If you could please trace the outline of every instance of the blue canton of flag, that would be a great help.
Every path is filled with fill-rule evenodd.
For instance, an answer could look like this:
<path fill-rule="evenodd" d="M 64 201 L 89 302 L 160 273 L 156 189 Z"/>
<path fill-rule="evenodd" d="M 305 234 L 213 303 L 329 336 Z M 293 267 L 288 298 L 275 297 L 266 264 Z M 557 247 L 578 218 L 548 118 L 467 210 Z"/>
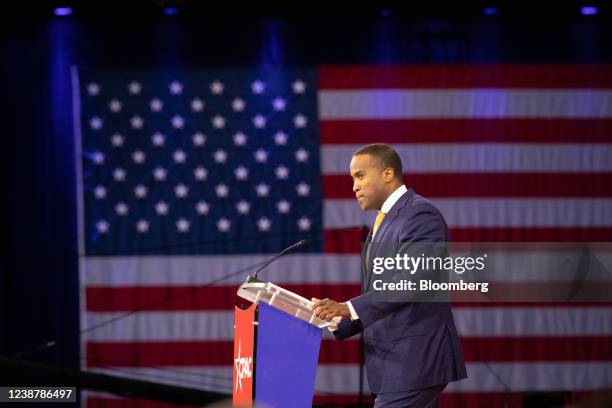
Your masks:
<path fill-rule="evenodd" d="M 191 70 L 175 74 L 128 71 L 81 70 L 82 165 L 84 185 L 84 222 L 86 253 L 90 255 L 175 253 L 179 254 L 244 253 L 275 252 L 300 239 L 310 240 L 304 251 L 322 252 L 322 193 L 319 157 L 319 133 L 317 111 L 316 74 L 314 70 L 261 71 L 232 69 L 228 70 Z"/>

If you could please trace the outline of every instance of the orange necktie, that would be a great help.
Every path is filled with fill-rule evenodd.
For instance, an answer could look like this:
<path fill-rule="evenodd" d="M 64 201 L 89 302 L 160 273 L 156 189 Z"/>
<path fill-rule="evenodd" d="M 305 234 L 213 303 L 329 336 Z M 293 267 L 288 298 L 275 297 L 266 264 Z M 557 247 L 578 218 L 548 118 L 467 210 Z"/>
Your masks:
<path fill-rule="evenodd" d="M 379 211 L 375 220 L 374 226 L 373 228 L 372 239 L 373 239 L 385 216 L 385 213 Z"/>
<path fill-rule="evenodd" d="M 384 218 L 385 214 L 385 213 L 379 211 L 375 220 L 374 226 L 372 232 L 372 236 L 370 241 L 371 243 L 377 231 Z M 368 249 L 366 253 L 365 262 L 365 266 L 366 270 L 368 269 L 369 257 L 369 246 Z"/>

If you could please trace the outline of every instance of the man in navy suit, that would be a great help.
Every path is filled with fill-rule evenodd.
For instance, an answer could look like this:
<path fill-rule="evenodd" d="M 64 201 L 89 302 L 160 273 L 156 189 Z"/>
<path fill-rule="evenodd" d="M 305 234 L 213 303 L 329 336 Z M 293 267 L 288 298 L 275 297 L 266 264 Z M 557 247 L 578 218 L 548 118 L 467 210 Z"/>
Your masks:
<path fill-rule="evenodd" d="M 445 243 L 449 241 L 448 228 L 442 214 L 428 201 L 403 185 L 401 159 L 395 150 L 385 144 L 374 144 L 363 147 L 353 154 L 350 166 L 354 192 L 362 211 L 378 210 L 375 223 L 362 249 L 362 295 L 343 303 L 329 299 L 315 300 L 313 307 L 317 316 L 327 321 L 337 316 L 343 317 L 333 334 L 339 341 L 363 332 L 365 362 L 369 387 L 375 398 L 374 408 L 405 407 L 438 407 L 440 394 L 448 383 L 467 377 L 461 346 L 449 304 L 445 302 L 407 301 L 389 301 L 373 296 L 372 286 L 373 276 L 372 272 L 373 260 L 377 257 L 392 257 L 396 255 L 421 256 L 423 245 L 430 243 Z"/>

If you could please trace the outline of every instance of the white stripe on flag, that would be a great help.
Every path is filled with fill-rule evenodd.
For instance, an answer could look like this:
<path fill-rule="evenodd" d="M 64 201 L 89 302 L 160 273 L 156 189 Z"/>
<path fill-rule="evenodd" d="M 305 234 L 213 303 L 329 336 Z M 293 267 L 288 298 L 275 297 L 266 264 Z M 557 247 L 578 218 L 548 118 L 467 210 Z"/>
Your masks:
<path fill-rule="evenodd" d="M 505 337 L 550 336 L 612 336 L 612 308 L 606 307 L 530 307 L 509 307 L 457 307 L 452 309 L 457 329 L 462 337 Z"/>
<path fill-rule="evenodd" d="M 466 199 L 448 198 L 439 198 L 430 200 L 442 213 L 449 227 L 601 227 L 612 226 L 612 199 L 594 198 L 554 198 L 550 199 L 528 198 L 470 198 Z M 372 225 L 373 213 L 361 211 L 355 199 L 330 199 L 323 202 L 324 219 L 324 228 L 329 229 Z"/>
<path fill-rule="evenodd" d="M 232 366 L 222 367 L 208 367 L 204 366 L 194 367 L 135 368 L 124 367 L 118 368 L 93 368 L 92 371 L 131 378 L 138 378 L 142 379 L 149 378 L 154 381 L 167 384 L 206 389 L 210 389 L 220 392 L 231 393 L 232 377 Z M 340 365 L 318 365 L 315 389 L 317 394 L 357 394 L 359 390 L 359 370 L 357 365 L 353 364 Z M 364 375 L 364 392 L 370 392 Z M 214 383 L 217 387 L 210 387 Z"/>
<path fill-rule="evenodd" d="M 87 257 L 84 262 L 87 287 L 108 286 L 177 286 L 186 285 L 193 286 L 210 284 L 249 266 L 257 265 L 270 257 L 270 255 L 233 255 L 221 256 L 211 255 L 209 256 L 126 256 L 104 257 Z M 261 273 L 261 277 L 268 281 L 276 283 L 360 283 L 359 255 L 328 255 L 316 254 L 310 255 L 292 254 L 277 260 Z M 236 285 L 236 289 L 254 269 L 236 274 L 216 283 L 220 285 Z M 308 271 L 303 270 L 306 264 Z"/>
<path fill-rule="evenodd" d="M 612 91 L 608 90 L 579 89 L 545 90 L 495 89 L 484 88 L 465 90 L 399 90 L 395 89 L 324 91 L 319 91 L 319 109 L 321 120 L 353 119 L 442 118 L 560 118 L 603 118 L 612 117 Z"/>
<path fill-rule="evenodd" d="M 144 380 L 170 385 L 174 385 L 231 394 L 232 380 L 232 366 L 222 367 L 199 366 L 187 367 L 179 366 L 181 367 L 161 367 L 157 368 L 153 367 L 124 367 L 92 368 L 87 371 L 128 378 Z"/>
<path fill-rule="evenodd" d="M 188 341 L 214 341 L 218 340 L 233 341 L 234 335 L 234 311 L 207 311 L 205 312 L 141 312 L 124 317 L 106 325 L 97 328 L 88 333 L 88 340 L 92 342 L 126 342 L 151 341 L 155 342 Z M 88 324 L 92 327 L 98 324 L 102 324 L 125 314 L 126 313 L 109 313 L 87 312 Z"/>
<path fill-rule="evenodd" d="M 453 307 L 456 327 L 463 337 L 495 337 L 499 336 L 514 337 L 537 336 L 612 336 L 612 307 L 512 307 Z M 205 311 L 203 312 L 143 312 L 125 317 L 108 325 L 100 327 L 88 333 L 88 340 L 94 342 L 169 341 L 233 341 L 233 311 Z M 93 326 L 123 315 L 123 313 L 109 313 L 87 312 L 88 323 Z"/>
<path fill-rule="evenodd" d="M 511 391 L 586 390 L 595 390 L 608 386 L 612 380 L 612 362 L 545 363 L 515 362 L 511 363 L 467 363 L 468 379 L 449 384 L 446 391 L 455 392 L 480 392 L 505 391 L 507 387 Z M 97 368 L 92 371 L 133 378 L 150 379 L 155 382 L 214 390 L 220 392 L 231 393 L 232 375 L 232 366 L 225 367 L 166 367 L 162 369 L 152 368 L 127 368 L 107 369 Z M 317 376 L 315 390 L 317 394 L 357 394 L 359 390 L 359 372 L 358 365 L 349 364 L 345 365 L 320 365 L 317 369 Z M 364 392 L 369 393 L 369 387 L 364 383 Z"/>
<path fill-rule="evenodd" d="M 424 173 L 449 173 L 460 172 L 480 173 L 503 172 L 607 172 L 612 171 L 612 144 L 523 144 L 489 143 L 471 144 L 396 144 L 390 145 L 400 154 L 405 174 Z M 321 150 L 321 166 L 323 174 L 343 174 L 349 177 L 349 164 L 353 153 L 363 146 L 357 145 L 324 145 Z"/>
<path fill-rule="evenodd" d="M 579 362 L 539 362 L 535 363 L 523 362 L 499 363 L 467 363 L 468 378 L 462 381 L 448 384 L 447 390 L 453 392 L 465 392 L 510 391 L 514 392 L 533 391 L 597 390 L 609 386 L 612 381 L 612 362 Z"/>

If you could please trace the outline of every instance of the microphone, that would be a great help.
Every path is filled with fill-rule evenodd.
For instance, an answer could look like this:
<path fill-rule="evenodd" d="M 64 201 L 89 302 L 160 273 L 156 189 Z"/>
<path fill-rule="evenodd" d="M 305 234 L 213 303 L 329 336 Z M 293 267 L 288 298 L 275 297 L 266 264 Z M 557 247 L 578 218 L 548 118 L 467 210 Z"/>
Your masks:
<path fill-rule="evenodd" d="M 256 282 L 261 282 L 257 277 L 258 273 L 269 265 L 276 260 L 284 255 L 288 252 L 295 249 L 299 248 L 307 244 L 307 240 L 302 240 L 297 242 L 286 248 L 282 251 L 267 261 L 254 272 L 250 274 L 247 280 L 247 283 Z"/>

